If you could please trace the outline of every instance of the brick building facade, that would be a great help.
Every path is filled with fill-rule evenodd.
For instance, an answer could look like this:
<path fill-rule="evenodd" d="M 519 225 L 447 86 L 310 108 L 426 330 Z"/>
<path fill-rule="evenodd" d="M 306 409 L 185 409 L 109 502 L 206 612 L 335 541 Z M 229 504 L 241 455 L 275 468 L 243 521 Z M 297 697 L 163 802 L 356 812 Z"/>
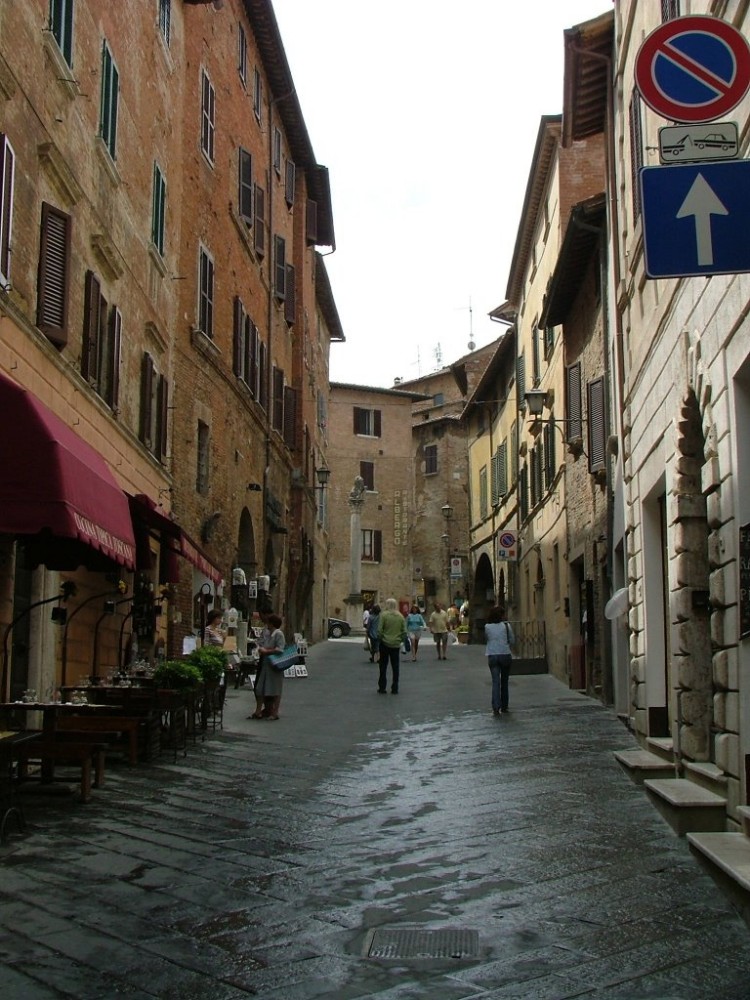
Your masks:
<path fill-rule="evenodd" d="M 0 524 L 0 626 L 16 619 L 4 674 L 5 686 L 46 688 L 61 679 L 61 659 L 72 675 L 116 668 L 135 654 L 177 653 L 209 603 L 254 608 L 252 583 L 259 577 L 269 590 L 260 596 L 287 616 L 287 628 L 320 638 L 325 617 L 318 594 L 326 575 L 327 544 L 314 489 L 315 469 L 325 465 L 329 343 L 344 338 L 318 246 L 335 246 L 327 171 L 316 163 L 270 0 L 228 0 L 222 5 L 176 0 L 130 5 L 91 0 L 32 0 L 0 7 L 0 224 L 0 370 L 4 401 L 34 416 L 61 469 L 57 520 L 31 500 L 44 460 L 1 483 L 4 517 Z M 63 641 L 43 607 L 75 583 L 74 617 Z M 85 465 L 99 469 L 99 486 L 75 497 L 73 462 Z M 18 466 L 22 440 L 6 425 L 2 441 L 6 469 Z M 94 597 L 108 592 L 118 597 L 116 613 L 92 633 L 101 610 Z M 112 502 L 95 509 L 99 493 Z"/>

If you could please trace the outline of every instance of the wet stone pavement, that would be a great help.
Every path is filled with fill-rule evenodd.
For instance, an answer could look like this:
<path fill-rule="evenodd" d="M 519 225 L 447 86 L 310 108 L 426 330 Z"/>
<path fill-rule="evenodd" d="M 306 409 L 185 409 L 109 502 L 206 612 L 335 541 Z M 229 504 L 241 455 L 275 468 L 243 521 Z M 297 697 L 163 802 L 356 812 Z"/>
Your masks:
<path fill-rule="evenodd" d="M 426 644 L 417 663 L 403 663 L 400 695 L 377 696 L 375 670 L 354 638 L 322 643 L 310 650 L 307 678 L 286 681 L 280 721 L 247 721 L 252 699 L 249 689 L 230 690 L 222 729 L 174 761 L 171 753 L 138 768 L 108 762 L 105 784 L 86 806 L 71 797 L 25 798 L 29 830 L 0 848 L 0 996 L 5 1000 L 124 997 L 227 1000 L 255 995 L 283 1000 L 378 998 L 382 1000 L 565 1000 L 742 1000 L 750 997 L 750 932 L 718 888 L 613 759 L 613 752 L 636 745 L 613 713 L 546 676 L 511 677 L 511 713 L 495 718 L 490 711 L 490 678 L 481 647 L 452 647 L 444 664 Z"/>

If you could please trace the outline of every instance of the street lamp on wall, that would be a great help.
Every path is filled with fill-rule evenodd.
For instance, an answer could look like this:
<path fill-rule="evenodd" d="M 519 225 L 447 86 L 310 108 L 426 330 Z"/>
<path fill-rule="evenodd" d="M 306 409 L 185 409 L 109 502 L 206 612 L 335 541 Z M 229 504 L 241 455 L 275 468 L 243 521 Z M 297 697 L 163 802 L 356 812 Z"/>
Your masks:
<path fill-rule="evenodd" d="M 331 470 L 324 466 L 315 470 L 316 478 L 318 483 L 317 490 L 324 491 L 330 481 Z"/>
<path fill-rule="evenodd" d="M 530 389 L 523 396 L 533 423 L 537 422 L 543 416 L 544 409 L 551 409 L 553 401 L 550 393 L 542 389 Z M 571 426 L 573 422 L 568 418 L 556 419 L 549 416 L 547 423 L 552 425 L 559 430 L 563 440 L 574 455 L 582 454 L 589 458 L 583 446 L 583 438 L 576 435 L 571 437 Z M 586 421 L 582 416 L 577 419 L 582 429 Z"/>
<path fill-rule="evenodd" d="M 453 508 L 447 501 L 441 508 L 441 512 L 445 522 L 446 530 L 442 537 L 446 542 L 448 563 L 447 564 L 447 586 L 448 603 L 449 607 L 451 603 L 451 559 L 450 536 L 449 530 L 450 522 L 453 516 Z"/>

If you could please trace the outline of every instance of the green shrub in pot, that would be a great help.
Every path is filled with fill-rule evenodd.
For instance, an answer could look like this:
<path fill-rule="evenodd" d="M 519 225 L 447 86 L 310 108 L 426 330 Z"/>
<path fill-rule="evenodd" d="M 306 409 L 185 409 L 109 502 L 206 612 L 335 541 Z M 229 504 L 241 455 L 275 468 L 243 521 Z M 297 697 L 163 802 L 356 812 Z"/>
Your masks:
<path fill-rule="evenodd" d="M 226 657 L 221 647 L 205 645 L 191 652 L 185 660 L 199 670 L 202 680 L 206 683 L 218 683 L 226 667 Z"/>
<path fill-rule="evenodd" d="M 157 666 L 154 671 L 153 677 L 156 688 L 183 691 L 195 689 L 200 685 L 203 679 L 200 670 L 194 665 L 185 660 L 167 660 Z"/>

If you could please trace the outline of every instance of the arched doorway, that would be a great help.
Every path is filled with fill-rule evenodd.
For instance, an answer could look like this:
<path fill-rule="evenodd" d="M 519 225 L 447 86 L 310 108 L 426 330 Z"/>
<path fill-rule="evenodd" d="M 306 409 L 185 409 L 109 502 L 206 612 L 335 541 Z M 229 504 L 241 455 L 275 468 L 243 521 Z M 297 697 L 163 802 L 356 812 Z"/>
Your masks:
<path fill-rule="evenodd" d="M 469 602 L 470 606 L 469 618 L 470 622 L 470 642 L 484 643 L 484 627 L 489 609 L 495 604 L 495 584 L 492 566 L 489 557 L 483 553 L 479 558 L 475 569 L 473 591 Z"/>

